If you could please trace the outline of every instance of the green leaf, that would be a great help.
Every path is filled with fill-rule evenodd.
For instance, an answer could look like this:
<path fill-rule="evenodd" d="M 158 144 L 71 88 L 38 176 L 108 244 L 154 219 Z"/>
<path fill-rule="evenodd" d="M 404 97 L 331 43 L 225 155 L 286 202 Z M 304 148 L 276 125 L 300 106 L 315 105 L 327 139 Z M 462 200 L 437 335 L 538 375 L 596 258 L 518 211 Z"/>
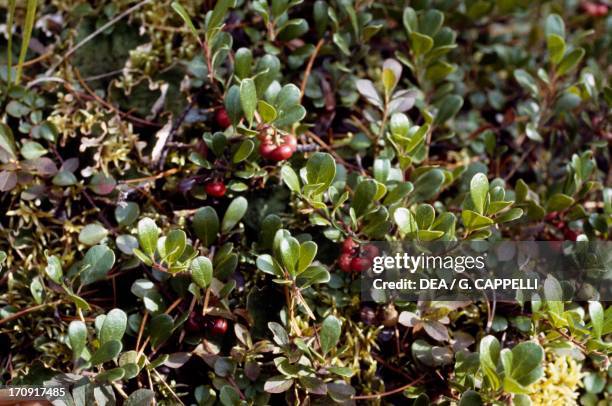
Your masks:
<path fill-rule="evenodd" d="M 198 33 L 189 15 L 182 5 L 176 1 L 171 2 L 171 6 L 176 13 L 181 17 L 191 32 L 194 36 L 196 40 L 200 41 Z"/>
<path fill-rule="evenodd" d="M 489 190 L 489 183 L 486 175 L 482 173 L 478 173 L 472 177 L 470 184 L 470 196 L 475 208 L 477 213 L 482 214 L 484 213 L 485 203 L 487 202 L 487 198 Z"/>
<path fill-rule="evenodd" d="M 37 142 L 27 141 L 22 145 L 20 150 L 21 154 L 27 159 L 35 159 L 44 155 L 48 152 L 42 145 Z"/>
<path fill-rule="evenodd" d="M 407 32 L 410 33 L 418 30 L 418 19 L 416 13 L 414 9 L 410 7 L 405 7 L 403 13 L 403 24 Z"/>
<path fill-rule="evenodd" d="M 359 93 L 371 104 L 382 109 L 383 105 L 383 102 L 375 87 L 372 81 L 365 79 L 361 79 L 356 81 L 356 87 Z"/>
<path fill-rule="evenodd" d="M 124 368 L 118 367 L 98 373 L 95 377 L 96 382 L 111 382 L 119 380 L 123 378 L 125 374 Z"/>
<path fill-rule="evenodd" d="M 462 394 L 461 398 L 459 402 L 459 406 L 480 406 L 484 405 L 484 404 L 481 398 L 480 394 L 479 394 L 473 390 L 468 390 Z"/>
<path fill-rule="evenodd" d="M 431 50 L 433 46 L 433 39 L 429 36 L 420 33 L 415 31 L 410 32 L 410 36 L 411 50 L 416 57 L 424 54 Z"/>
<path fill-rule="evenodd" d="M 87 328 L 84 322 L 78 320 L 74 320 L 69 324 L 68 329 L 68 336 L 69 340 L 73 353 L 73 359 L 78 359 L 81 355 L 86 346 L 87 336 Z"/>
<path fill-rule="evenodd" d="M 254 115 L 257 105 L 257 94 L 254 80 L 250 78 L 246 78 L 241 81 L 240 88 L 240 100 L 241 108 L 244 113 L 245 117 L 251 126 L 253 120 Z"/>
<path fill-rule="evenodd" d="M 279 277 L 284 277 L 283 272 L 275 259 L 271 255 L 265 254 L 257 257 L 256 263 L 258 269 L 265 273 L 273 275 Z"/>
<path fill-rule="evenodd" d="M 294 274 L 296 269 L 296 265 L 299 259 L 300 253 L 300 245 L 296 238 L 290 237 L 284 237 L 280 242 L 279 248 L 283 264 L 290 274 Z"/>
<path fill-rule="evenodd" d="M 83 244 L 91 246 L 97 244 L 106 238 L 108 234 L 108 230 L 100 224 L 95 223 L 89 224 L 84 227 L 79 234 L 78 240 Z"/>
<path fill-rule="evenodd" d="M 52 256 L 47 258 L 47 265 L 44 272 L 48 275 L 51 280 L 58 284 L 62 284 L 63 273 L 60 259 L 56 256 Z"/>
<path fill-rule="evenodd" d="M 207 37 L 210 41 L 214 31 L 220 27 L 223 21 L 228 14 L 229 8 L 235 6 L 235 0 L 218 0 L 207 22 Z"/>
<path fill-rule="evenodd" d="M 185 250 L 186 246 L 186 235 L 184 231 L 176 229 L 169 232 L 164 241 L 165 253 L 166 256 L 165 259 L 169 264 L 176 262 L 182 255 Z"/>
<path fill-rule="evenodd" d="M 4 151 L 8 154 L 10 159 L 17 160 L 17 152 L 12 131 L 10 127 L 3 123 L 0 123 L 0 149 Z"/>
<path fill-rule="evenodd" d="M 519 208 L 513 208 L 497 216 L 495 219 L 496 222 L 501 224 L 502 223 L 510 222 L 519 219 L 523 214 L 523 209 Z"/>
<path fill-rule="evenodd" d="M 276 39 L 280 41 L 287 42 L 297 38 L 308 32 L 309 28 L 308 22 L 305 19 L 299 18 L 289 20 L 280 27 L 279 27 Z"/>
<path fill-rule="evenodd" d="M 325 192 L 331 184 L 336 174 L 336 166 L 334 158 L 329 153 L 316 152 L 308 159 L 306 166 L 306 179 L 309 185 L 320 185 L 313 192 L 313 194 L 319 194 Z"/>
<path fill-rule="evenodd" d="M 216 240 L 219 229 L 219 219 L 214 208 L 207 206 L 197 210 L 193 218 L 193 227 L 196 235 L 206 248 L 211 245 Z"/>
<path fill-rule="evenodd" d="M 556 35 L 562 38 L 566 37 L 565 36 L 565 26 L 562 18 L 557 14 L 551 14 L 546 18 L 545 27 L 545 33 L 547 37 L 550 35 Z"/>
<path fill-rule="evenodd" d="M 115 254 L 111 249 L 103 245 L 95 245 L 88 250 L 83 260 L 83 264 L 82 265 L 84 269 L 81 274 L 81 283 L 85 285 L 104 279 L 113 266 L 115 261 Z"/>
<path fill-rule="evenodd" d="M 583 48 L 579 48 L 572 51 L 565 55 L 559 64 L 556 71 L 557 75 L 561 76 L 569 72 L 575 68 L 583 58 L 585 54 L 585 50 Z"/>
<path fill-rule="evenodd" d="M 602 306 L 600 302 L 596 301 L 591 301 L 588 308 L 592 326 L 593 328 L 593 335 L 596 339 L 600 339 L 602 335 L 603 328 L 604 322 L 604 311 Z"/>
<path fill-rule="evenodd" d="M 212 280 L 213 271 L 213 267 L 211 261 L 206 257 L 202 256 L 198 256 L 192 261 L 190 266 L 193 280 L 199 287 L 203 289 L 207 288 L 210 284 Z"/>
<path fill-rule="evenodd" d="M 148 389 L 138 389 L 130 394 L 130 395 L 125 401 L 124 406 L 149 406 L 155 404 L 155 392 Z"/>
<path fill-rule="evenodd" d="M 15 84 L 19 84 L 23 67 L 28 49 L 30 44 L 31 35 L 33 30 L 36 17 L 37 0 L 28 0 L 27 2 L 25 22 L 22 31 L 22 41 L 19 56 L 15 80 Z"/>
<path fill-rule="evenodd" d="M 248 207 L 248 201 L 243 197 L 241 196 L 236 198 L 232 201 L 228 207 L 224 216 L 221 223 L 221 232 L 226 233 L 233 229 L 240 220 L 242 219 L 246 212 Z"/>
<path fill-rule="evenodd" d="M 552 63 L 556 65 L 562 60 L 565 53 L 566 46 L 563 38 L 558 35 L 554 34 L 548 34 L 547 37 L 547 46 L 549 54 L 549 57 Z"/>
<path fill-rule="evenodd" d="M 240 89 L 238 85 L 232 85 L 226 93 L 224 101 L 225 108 L 228 115 L 234 127 L 238 125 L 242 115 L 242 110 L 240 100 Z"/>
<path fill-rule="evenodd" d="M 174 324 L 172 317 L 166 314 L 159 314 L 154 316 L 153 316 L 150 323 L 149 332 L 151 339 L 151 344 L 153 348 L 157 349 L 159 345 L 166 341 L 172 334 L 173 330 Z"/>
<path fill-rule="evenodd" d="M 276 56 L 267 54 L 258 60 L 256 67 L 257 74 L 255 78 L 256 90 L 258 95 L 264 95 L 266 91 L 275 79 L 280 71 L 281 66 L 280 61 Z"/>
<path fill-rule="evenodd" d="M 420 175 L 414 183 L 414 201 L 419 202 L 429 200 L 438 194 L 444 182 L 444 173 L 439 169 L 432 169 Z"/>
<path fill-rule="evenodd" d="M 299 194 L 301 191 L 300 182 L 298 177 L 294 170 L 286 163 L 281 169 L 281 176 L 283 181 L 291 191 Z"/>
<path fill-rule="evenodd" d="M 543 370 L 542 363 L 544 359 L 544 352 L 541 346 L 534 342 L 521 342 L 512 348 L 512 370 L 509 375 L 520 384 L 524 386 L 527 386 L 537 381 L 543 374 Z M 508 371 L 504 372 L 508 375 Z"/>
<path fill-rule="evenodd" d="M 402 69 L 400 63 L 393 59 L 386 59 L 383 64 L 383 70 L 382 77 L 383 85 L 387 99 L 389 98 L 396 86 L 401 77 Z"/>
<path fill-rule="evenodd" d="M 532 96 L 538 96 L 538 87 L 536 82 L 532 75 L 526 71 L 522 69 L 518 69 L 514 71 L 514 77 L 519 84 L 524 88 L 529 91 Z"/>
<path fill-rule="evenodd" d="M 498 389 L 500 385 L 499 375 L 497 372 L 497 365 L 499 361 L 500 349 L 500 344 L 496 337 L 490 335 L 485 337 L 480 341 L 479 352 L 480 365 L 485 376 L 494 390 Z"/>
<path fill-rule="evenodd" d="M 284 127 L 288 127 L 304 118 L 306 114 L 306 110 L 303 106 L 299 105 L 294 105 L 287 110 L 281 111 L 278 118 L 272 123 L 279 128 Z"/>
<path fill-rule="evenodd" d="M 122 202 L 117 205 L 114 212 L 115 218 L 119 225 L 124 226 L 128 226 L 134 223 L 138 218 L 140 214 L 140 209 L 138 204 L 134 202 Z"/>
<path fill-rule="evenodd" d="M 434 207 L 428 204 L 421 204 L 416 208 L 415 219 L 419 230 L 428 230 L 433 223 L 435 216 L 435 211 Z"/>
<path fill-rule="evenodd" d="M 402 207 L 396 209 L 393 215 L 395 223 L 396 223 L 401 234 L 404 235 L 412 234 L 417 232 L 417 225 L 415 220 L 412 214 L 409 209 Z"/>
<path fill-rule="evenodd" d="M 324 356 L 333 348 L 337 345 L 340 337 L 341 331 L 342 323 L 339 319 L 334 316 L 330 315 L 325 318 L 322 324 L 320 333 L 321 349 Z"/>
<path fill-rule="evenodd" d="M 367 210 L 374 201 L 375 196 L 377 191 L 377 182 L 371 179 L 367 179 L 361 182 L 356 186 L 354 197 L 351 203 L 351 207 L 354 209 L 356 217 L 359 217 L 366 213 Z"/>
<path fill-rule="evenodd" d="M 318 265 L 313 265 L 308 267 L 303 271 L 299 275 L 296 282 L 299 287 L 303 289 L 310 286 L 314 284 L 328 283 L 331 277 L 329 271 L 322 266 Z"/>
<path fill-rule="evenodd" d="M 494 224 L 493 220 L 487 217 L 481 215 L 471 210 L 462 210 L 462 219 L 464 224 L 468 230 L 477 230 L 488 226 Z"/>
<path fill-rule="evenodd" d="M 44 287 L 41 281 L 41 277 L 36 276 L 32 280 L 30 284 L 30 292 L 31 292 L 34 299 L 37 304 L 41 304 L 43 302 L 44 296 Z"/>
<path fill-rule="evenodd" d="M 352 55 L 347 42 L 347 41 L 341 33 L 337 32 L 335 34 L 334 32 L 332 39 L 335 45 L 339 48 L 342 53 L 348 56 Z"/>
<path fill-rule="evenodd" d="M 145 253 L 146 254 L 151 257 L 153 256 L 156 250 L 157 242 L 159 237 L 160 231 L 156 224 L 152 219 L 148 218 L 142 218 L 138 223 L 138 237 L 140 246 Z"/>
<path fill-rule="evenodd" d="M 316 243 L 312 241 L 306 241 L 300 244 L 300 251 L 298 265 L 298 273 L 303 271 L 310 266 L 316 255 L 318 247 Z"/>
<path fill-rule="evenodd" d="M 251 50 L 248 48 L 242 47 L 237 50 L 235 54 L 234 71 L 235 75 L 240 79 L 243 79 L 251 75 L 253 64 L 253 58 Z"/>
<path fill-rule="evenodd" d="M 421 33 L 429 36 L 434 37 L 436 33 L 440 30 L 444 21 L 444 15 L 441 11 L 434 9 L 428 9 L 422 17 L 419 23 L 419 26 L 421 30 Z"/>
<path fill-rule="evenodd" d="M 322 38 L 324 34 L 329 22 L 329 18 L 328 11 L 329 7 L 324 0 L 318 0 L 314 3 L 313 10 L 313 18 L 315 22 L 315 26 L 318 38 Z"/>
<path fill-rule="evenodd" d="M 257 103 L 257 111 L 259 112 L 260 116 L 265 123 L 270 123 L 274 121 L 277 117 L 277 112 L 274 107 L 263 100 L 259 100 Z"/>
<path fill-rule="evenodd" d="M 528 395 L 524 394 L 516 394 L 513 398 L 513 406 L 532 406 L 531 398 Z"/>
<path fill-rule="evenodd" d="M 100 340 L 102 344 L 114 340 L 121 341 L 126 329 L 127 323 L 127 315 L 123 310 L 119 309 L 112 309 L 106 316 L 100 330 Z"/>
<path fill-rule="evenodd" d="M 444 123 L 456 115 L 459 111 L 463 105 L 463 98 L 458 95 L 451 94 L 444 97 L 439 104 L 438 108 L 438 112 L 435 117 L 434 122 L 435 125 L 440 125 Z"/>
<path fill-rule="evenodd" d="M 109 361 L 115 358 L 121 352 L 122 346 L 121 342 L 116 340 L 112 340 L 104 343 L 100 347 L 92 356 L 90 362 L 93 365 L 99 365 Z"/>
<path fill-rule="evenodd" d="M 562 211 L 568 208 L 574 204 L 574 199 L 567 195 L 560 193 L 556 193 L 549 198 L 547 202 L 547 206 L 546 207 L 548 212 L 558 211 Z"/>

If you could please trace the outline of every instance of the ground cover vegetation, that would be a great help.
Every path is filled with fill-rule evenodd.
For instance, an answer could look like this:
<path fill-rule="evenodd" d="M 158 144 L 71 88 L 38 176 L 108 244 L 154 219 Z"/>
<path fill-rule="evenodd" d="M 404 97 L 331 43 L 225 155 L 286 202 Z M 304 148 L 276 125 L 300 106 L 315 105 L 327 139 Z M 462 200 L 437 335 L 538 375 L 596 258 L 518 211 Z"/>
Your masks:
<path fill-rule="evenodd" d="M 379 251 L 370 241 L 546 240 L 563 242 L 609 240 L 612 223 L 611 124 L 612 19 L 608 1 L 448 0 L 387 1 L 357 0 L 141 0 L 2 0 L 0 11 L 0 112 L 0 384 L 63 383 L 71 388 L 64 401 L 68 405 L 159 404 L 231 405 L 310 404 L 608 405 L 612 398 L 612 308 L 604 301 L 569 301 L 563 281 L 550 282 L 548 297 L 530 297 L 512 304 L 488 302 L 361 302 L 359 278 Z"/>

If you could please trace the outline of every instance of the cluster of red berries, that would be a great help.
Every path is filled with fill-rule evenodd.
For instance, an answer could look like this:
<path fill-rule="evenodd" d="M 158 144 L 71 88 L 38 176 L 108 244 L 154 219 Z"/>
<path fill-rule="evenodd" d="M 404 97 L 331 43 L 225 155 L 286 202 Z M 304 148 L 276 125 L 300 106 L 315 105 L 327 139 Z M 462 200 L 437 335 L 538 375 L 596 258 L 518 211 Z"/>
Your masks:
<path fill-rule="evenodd" d="M 226 188 L 225 184 L 221 181 L 214 181 L 207 183 L 205 186 L 205 191 L 207 195 L 214 197 L 222 197 L 224 196 L 226 192 Z"/>
<path fill-rule="evenodd" d="M 607 15 L 608 11 L 608 6 L 604 4 L 599 4 L 595 2 L 586 1 L 582 3 L 582 7 L 586 13 L 592 17 L 602 17 Z"/>
<path fill-rule="evenodd" d="M 349 237 L 350 238 L 345 239 L 342 245 L 342 253 L 339 258 L 338 261 L 339 268 L 344 272 L 355 272 L 357 273 L 365 271 L 371 267 L 373 258 L 379 255 L 380 251 L 376 246 L 369 244 L 362 247 Z"/>
<path fill-rule="evenodd" d="M 269 135 L 260 136 L 260 143 L 259 152 L 263 158 L 277 162 L 289 159 L 297 149 L 297 140 L 295 136 L 291 135 L 285 135 L 277 144 L 275 141 L 273 136 Z"/>
<path fill-rule="evenodd" d="M 563 233 L 563 238 L 567 241 L 576 241 L 578 237 L 579 233 L 570 228 L 566 222 L 561 219 L 558 212 L 552 212 L 547 214 L 545 218 L 548 221 L 559 230 Z"/>
<path fill-rule="evenodd" d="M 195 332 L 203 332 L 203 330 L 208 331 L 214 335 L 219 336 L 224 335 L 227 331 L 228 327 L 228 323 L 226 319 L 218 317 L 214 318 L 206 317 L 200 313 L 195 311 L 190 314 L 190 315 L 186 323 L 186 327 L 188 331 Z"/>

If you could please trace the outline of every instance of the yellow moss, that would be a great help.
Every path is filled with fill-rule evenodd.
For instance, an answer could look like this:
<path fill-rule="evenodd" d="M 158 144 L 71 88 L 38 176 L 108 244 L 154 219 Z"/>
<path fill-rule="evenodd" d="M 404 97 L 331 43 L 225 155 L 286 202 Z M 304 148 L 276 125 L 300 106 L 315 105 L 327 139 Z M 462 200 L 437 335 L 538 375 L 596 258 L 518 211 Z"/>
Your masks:
<path fill-rule="evenodd" d="M 580 365 L 575 360 L 568 356 L 560 356 L 547 363 L 544 369 L 544 377 L 536 383 L 532 385 L 533 392 L 530 396 L 534 406 L 552 406 L 573 405 L 577 404 L 578 393 L 577 390 L 581 387 L 583 374 Z"/>

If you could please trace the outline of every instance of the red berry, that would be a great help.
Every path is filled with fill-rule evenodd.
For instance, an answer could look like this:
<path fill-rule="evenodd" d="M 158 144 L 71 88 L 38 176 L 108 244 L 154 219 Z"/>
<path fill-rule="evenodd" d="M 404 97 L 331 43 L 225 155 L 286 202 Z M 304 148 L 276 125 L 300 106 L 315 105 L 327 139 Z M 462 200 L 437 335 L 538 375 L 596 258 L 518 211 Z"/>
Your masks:
<path fill-rule="evenodd" d="M 338 264 L 339 268 L 344 272 L 349 273 L 351 270 L 351 264 L 353 259 L 351 255 L 348 253 L 344 253 L 339 257 Z"/>
<path fill-rule="evenodd" d="M 289 145 L 283 144 L 274 149 L 269 155 L 269 159 L 279 162 L 279 161 L 283 161 L 288 159 L 293 155 L 293 151 L 291 146 Z"/>
<path fill-rule="evenodd" d="M 215 319 L 213 324 L 212 327 L 212 333 L 216 335 L 222 335 L 226 333 L 228 326 L 227 320 L 222 318 L 218 318 L 216 319 Z"/>
<path fill-rule="evenodd" d="M 266 159 L 270 159 L 270 154 L 278 147 L 275 145 L 271 142 L 267 140 L 263 140 L 260 144 L 259 151 L 261 156 Z"/>
<path fill-rule="evenodd" d="M 223 108 L 219 108 L 221 109 L 216 110 L 215 115 L 216 122 L 218 126 L 224 129 L 230 126 L 231 125 L 231 121 L 228 115 L 226 110 Z"/>
<path fill-rule="evenodd" d="M 296 137 L 292 135 L 289 135 L 284 138 L 284 145 L 289 145 L 291 148 L 293 153 L 294 152 L 297 150 L 297 141 Z"/>
<path fill-rule="evenodd" d="M 577 238 L 579 234 L 575 231 L 571 229 L 568 227 L 567 227 L 563 230 L 564 238 L 567 240 L 572 241 L 576 241 Z"/>
<path fill-rule="evenodd" d="M 186 323 L 186 327 L 187 331 L 192 332 L 198 332 L 203 330 L 206 325 L 206 323 L 204 317 L 199 313 L 194 311 L 190 314 Z"/>
<path fill-rule="evenodd" d="M 350 238 L 345 239 L 342 245 L 342 252 L 345 253 L 354 254 L 359 246 L 354 240 L 349 237 Z"/>
<path fill-rule="evenodd" d="M 598 4 L 594 2 L 587 1 L 582 4 L 582 6 L 586 13 L 592 17 L 600 17 L 604 16 L 608 13 L 608 9 L 606 5 L 600 4 Z"/>
<path fill-rule="evenodd" d="M 207 184 L 206 184 L 205 188 L 205 192 L 209 195 L 215 197 L 221 197 L 225 195 L 226 191 L 226 187 L 224 183 L 220 181 L 214 181 Z"/>
<path fill-rule="evenodd" d="M 350 267 L 353 272 L 360 272 L 358 273 L 365 271 L 370 268 L 371 264 L 371 260 L 367 258 L 363 257 L 356 257 L 351 260 Z"/>
<path fill-rule="evenodd" d="M 379 256 L 380 255 L 380 251 L 378 247 L 374 245 L 370 244 L 368 244 L 362 248 L 362 251 L 365 256 L 371 260 L 375 257 Z"/>

